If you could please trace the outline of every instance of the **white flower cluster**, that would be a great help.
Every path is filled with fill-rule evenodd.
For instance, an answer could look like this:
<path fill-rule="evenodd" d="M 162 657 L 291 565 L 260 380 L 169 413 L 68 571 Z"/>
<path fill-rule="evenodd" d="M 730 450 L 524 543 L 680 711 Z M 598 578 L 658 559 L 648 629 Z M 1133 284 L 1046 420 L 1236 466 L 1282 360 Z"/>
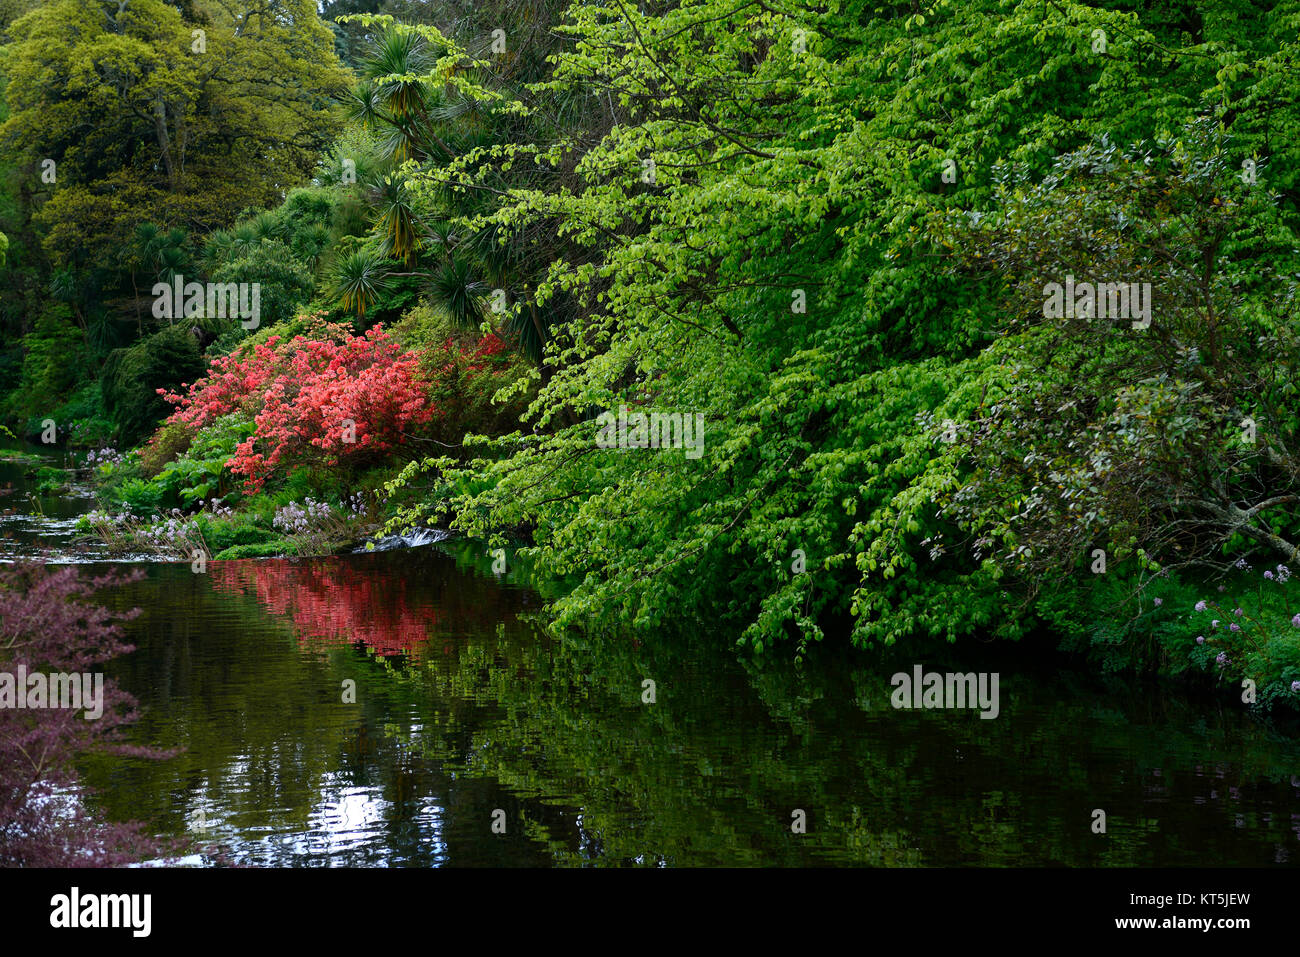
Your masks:
<path fill-rule="evenodd" d="M 330 516 L 331 510 L 327 504 L 313 500 L 309 497 L 302 503 L 291 503 L 277 510 L 273 522 L 273 527 L 286 534 L 297 534 L 308 530 L 315 524 Z"/>
<path fill-rule="evenodd" d="M 116 527 L 126 524 L 128 520 L 128 516 L 124 514 L 110 514 L 109 512 L 101 510 L 93 510 L 84 514 L 83 518 L 93 525 L 111 526 Z"/>
<path fill-rule="evenodd" d="M 227 518 L 233 516 L 234 512 L 233 507 L 225 506 L 221 506 L 221 500 L 217 498 L 212 498 L 204 507 L 213 517 L 222 518 Z"/>
<path fill-rule="evenodd" d="M 124 456 L 111 447 L 107 447 L 97 450 L 92 449 L 87 455 L 85 464 L 88 466 L 94 466 L 108 464 L 117 465 L 122 463 Z"/>
<path fill-rule="evenodd" d="M 168 548 L 175 547 L 177 542 L 187 541 L 191 535 L 198 534 L 198 529 L 194 522 L 186 517 L 179 509 L 173 509 L 169 515 L 161 521 L 141 530 L 138 534 L 138 540 L 143 544 L 159 548 Z"/>

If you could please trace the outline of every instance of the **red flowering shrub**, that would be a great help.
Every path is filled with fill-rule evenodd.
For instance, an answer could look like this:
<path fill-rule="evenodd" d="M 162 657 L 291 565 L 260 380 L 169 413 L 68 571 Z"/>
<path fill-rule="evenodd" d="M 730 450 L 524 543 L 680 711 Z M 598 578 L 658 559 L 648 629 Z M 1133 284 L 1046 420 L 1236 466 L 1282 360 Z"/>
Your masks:
<path fill-rule="evenodd" d="M 245 353 L 216 360 L 205 378 L 189 387 L 187 395 L 165 394 L 178 408 L 169 420 L 200 428 L 231 412 L 242 411 L 253 419 L 256 431 L 240 445 L 227 465 L 235 474 L 245 476 L 247 489 L 255 492 L 274 471 L 304 464 L 332 466 L 344 461 L 356 464 L 375 459 L 397 447 L 406 431 L 429 421 L 434 411 L 419 377 L 419 354 L 407 352 L 378 325 L 362 336 L 348 335 L 337 326 L 325 325 L 312 330 L 312 338 L 300 335 L 286 341 L 274 336 Z"/>

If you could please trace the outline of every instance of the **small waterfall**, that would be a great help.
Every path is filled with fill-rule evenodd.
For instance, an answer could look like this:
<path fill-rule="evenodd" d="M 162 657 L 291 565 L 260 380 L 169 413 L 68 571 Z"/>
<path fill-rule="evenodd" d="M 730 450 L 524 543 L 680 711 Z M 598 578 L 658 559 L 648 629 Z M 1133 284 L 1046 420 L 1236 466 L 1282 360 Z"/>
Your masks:
<path fill-rule="evenodd" d="M 450 537 L 450 532 L 444 529 L 422 527 L 404 530 L 401 534 L 385 536 L 356 548 L 353 552 L 384 551 L 412 547 L 418 547 L 443 541 Z"/>

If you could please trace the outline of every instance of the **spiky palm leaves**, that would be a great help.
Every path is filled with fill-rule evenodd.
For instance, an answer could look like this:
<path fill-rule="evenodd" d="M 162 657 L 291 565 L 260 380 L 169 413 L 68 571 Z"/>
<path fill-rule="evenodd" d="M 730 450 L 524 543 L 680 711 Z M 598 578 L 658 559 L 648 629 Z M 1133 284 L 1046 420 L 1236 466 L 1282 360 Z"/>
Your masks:
<path fill-rule="evenodd" d="M 158 249 L 165 243 L 164 232 L 160 227 L 153 223 L 145 222 L 137 225 L 134 232 L 134 240 L 132 252 L 138 257 L 143 264 L 148 265 L 154 258 Z"/>
<path fill-rule="evenodd" d="M 322 224 L 312 224 L 301 230 L 294 235 L 290 247 L 295 257 L 306 262 L 315 270 L 322 258 L 331 241 L 331 233 L 329 228 Z"/>
<path fill-rule="evenodd" d="M 512 302 L 506 290 L 519 287 L 526 273 L 522 259 L 523 247 L 512 242 L 500 243 L 498 230 L 490 225 L 462 241 L 444 224 L 436 224 L 428 233 L 432 245 L 436 240 L 444 251 L 443 263 L 432 275 L 428 291 L 431 298 L 445 309 L 454 321 L 466 327 L 481 325 L 490 308 L 496 320 L 517 343 L 520 351 L 534 361 L 540 361 L 549 333 L 561 310 L 556 302 L 541 307 L 527 295 Z"/>
<path fill-rule="evenodd" d="M 209 234 L 205 243 L 201 259 L 202 267 L 207 275 L 211 275 L 219 265 L 231 258 L 234 247 L 234 238 L 231 232 L 227 230 L 218 230 Z"/>
<path fill-rule="evenodd" d="M 349 117 L 367 129 L 377 132 L 380 152 L 386 159 L 399 163 L 409 158 L 421 156 L 415 141 L 412 118 L 398 116 L 390 111 L 382 87 L 369 81 L 364 81 L 350 91 L 346 104 Z"/>
<path fill-rule="evenodd" d="M 270 211 L 263 211 L 254 217 L 249 224 L 251 229 L 259 241 L 264 240 L 283 240 L 287 238 L 285 225 L 275 213 Z"/>
<path fill-rule="evenodd" d="M 348 91 L 345 103 L 348 117 L 369 130 L 390 122 L 390 115 L 387 111 L 383 94 L 376 84 L 364 80 Z"/>
<path fill-rule="evenodd" d="M 500 110 L 436 81 L 432 74 L 440 52 L 415 30 L 393 25 L 377 39 L 370 55 L 361 66 L 362 82 L 350 93 L 351 116 L 372 132 L 376 163 L 368 165 L 372 175 L 357 175 L 373 211 L 373 228 L 377 241 L 370 250 L 359 250 L 339 260 L 335 269 L 335 287 L 349 309 L 359 312 L 375 302 L 385 260 L 397 260 L 428 277 L 428 294 L 459 324 L 478 327 L 488 315 L 488 299 L 501 303 L 493 290 L 524 289 L 537 262 L 535 237 L 505 236 L 494 226 L 469 228 L 466 224 L 480 213 L 490 213 L 494 205 L 486 196 L 445 189 L 426 179 L 418 211 L 408 185 L 408 173 L 397 169 L 408 157 L 427 169 L 445 166 L 485 146 L 527 139 L 526 121 L 510 110 Z M 538 307 L 528 296 L 493 318 L 514 336 L 523 352 L 539 359 L 553 321 L 554 307 Z M 491 67 L 471 68 L 472 80 L 485 86 L 503 86 Z M 541 11 L 529 9 L 524 18 L 532 29 Z M 439 219 L 422 223 L 421 214 L 433 211 Z M 506 190 L 513 184 L 502 179 L 499 187 Z"/>
<path fill-rule="evenodd" d="M 414 263 L 416 253 L 420 245 L 419 227 L 410 191 L 403 176 L 398 173 L 389 173 L 375 184 L 374 193 L 377 216 L 375 224 L 384 252 L 393 258 L 403 260 L 409 265 Z"/>
<path fill-rule="evenodd" d="M 256 221 L 239 223 L 233 230 L 220 230 L 209 234 L 203 250 L 202 263 L 205 270 L 209 275 L 213 273 L 224 263 L 247 256 L 262 246 L 263 239 L 275 235 L 275 229 L 264 222 L 260 228 L 256 225 Z"/>
<path fill-rule="evenodd" d="M 478 327 L 485 318 L 483 296 L 487 290 L 483 283 L 474 278 L 474 266 L 468 257 L 452 252 L 431 276 L 429 291 L 432 299 L 444 308 L 454 322 L 465 327 Z"/>
<path fill-rule="evenodd" d="M 384 32 L 376 41 L 371 54 L 362 65 L 363 80 L 350 93 L 347 104 L 350 117 L 369 129 L 380 130 L 384 152 L 398 163 L 411 158 L 424 158 L 424 137 L 419 135 L 419 127 L 427 122 L 432 90 L 429 84 L 429 76 L 437 60 L 437 53 L 420 33 L 395 25 Z"/>
<path fill-rule="evenodd" d="M 424 37 L 415 31 L 399 28 L 390 28 L 379 37 L 372 55 L 368 58 L 363 71 L 365 78 L 377 84 L 389 111 L 396 117 L 407 117 L 416 115 L 424 109 L 423 94 L 426 77 L 436 62 L 435 54 Z"/>
<path fill-rule="evenodd" d="M 144 268 L 160 281 L 171 282 L 176 275 L 182 273 L 190 261 L 188 246 L 188 235 L 184 229 L 174 228 L 165 231 L 153 223 L 140 223 L 135 229 L 133 255 Z"/>
<path fill-rule="evenodd" d="M 73 302 L 77 296 L 77 289 L 76 274 L 73 269 L 65 267 L 54 271 L 49 281 L 49 291 L 54 298 L 67 302 Z"/>
<path fill-rule="evenodd" d="M 339 299 L 344 308 L 363 316 L 367 310 L 387 287 L 383 256 L 374 250 L 361 249 L 340 257 L 335 264 L 333 282 L 334 293 Z"/>

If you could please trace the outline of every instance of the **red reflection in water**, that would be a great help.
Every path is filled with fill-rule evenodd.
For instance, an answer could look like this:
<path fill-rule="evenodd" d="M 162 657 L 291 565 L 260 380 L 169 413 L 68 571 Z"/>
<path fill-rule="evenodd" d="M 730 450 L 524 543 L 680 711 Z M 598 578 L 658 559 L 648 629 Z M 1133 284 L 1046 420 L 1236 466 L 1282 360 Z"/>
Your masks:
<path fill-rule="evenodd" d="M 208 565 L 212 581 L 217 591 L 251 594 L 272 613 L 292 619 L 303 646 L 316 642 L 362 643 L 384 656 L 403 654 L 420 658 L 431 626 L 437 622 L 437 612 L 430 600 L 411 597 L 403 576 L 376 575 L 373 570 L 359 570 L 342 562 L 318 561 L 297 563 L 281 559 L 217 561 Z"/>

